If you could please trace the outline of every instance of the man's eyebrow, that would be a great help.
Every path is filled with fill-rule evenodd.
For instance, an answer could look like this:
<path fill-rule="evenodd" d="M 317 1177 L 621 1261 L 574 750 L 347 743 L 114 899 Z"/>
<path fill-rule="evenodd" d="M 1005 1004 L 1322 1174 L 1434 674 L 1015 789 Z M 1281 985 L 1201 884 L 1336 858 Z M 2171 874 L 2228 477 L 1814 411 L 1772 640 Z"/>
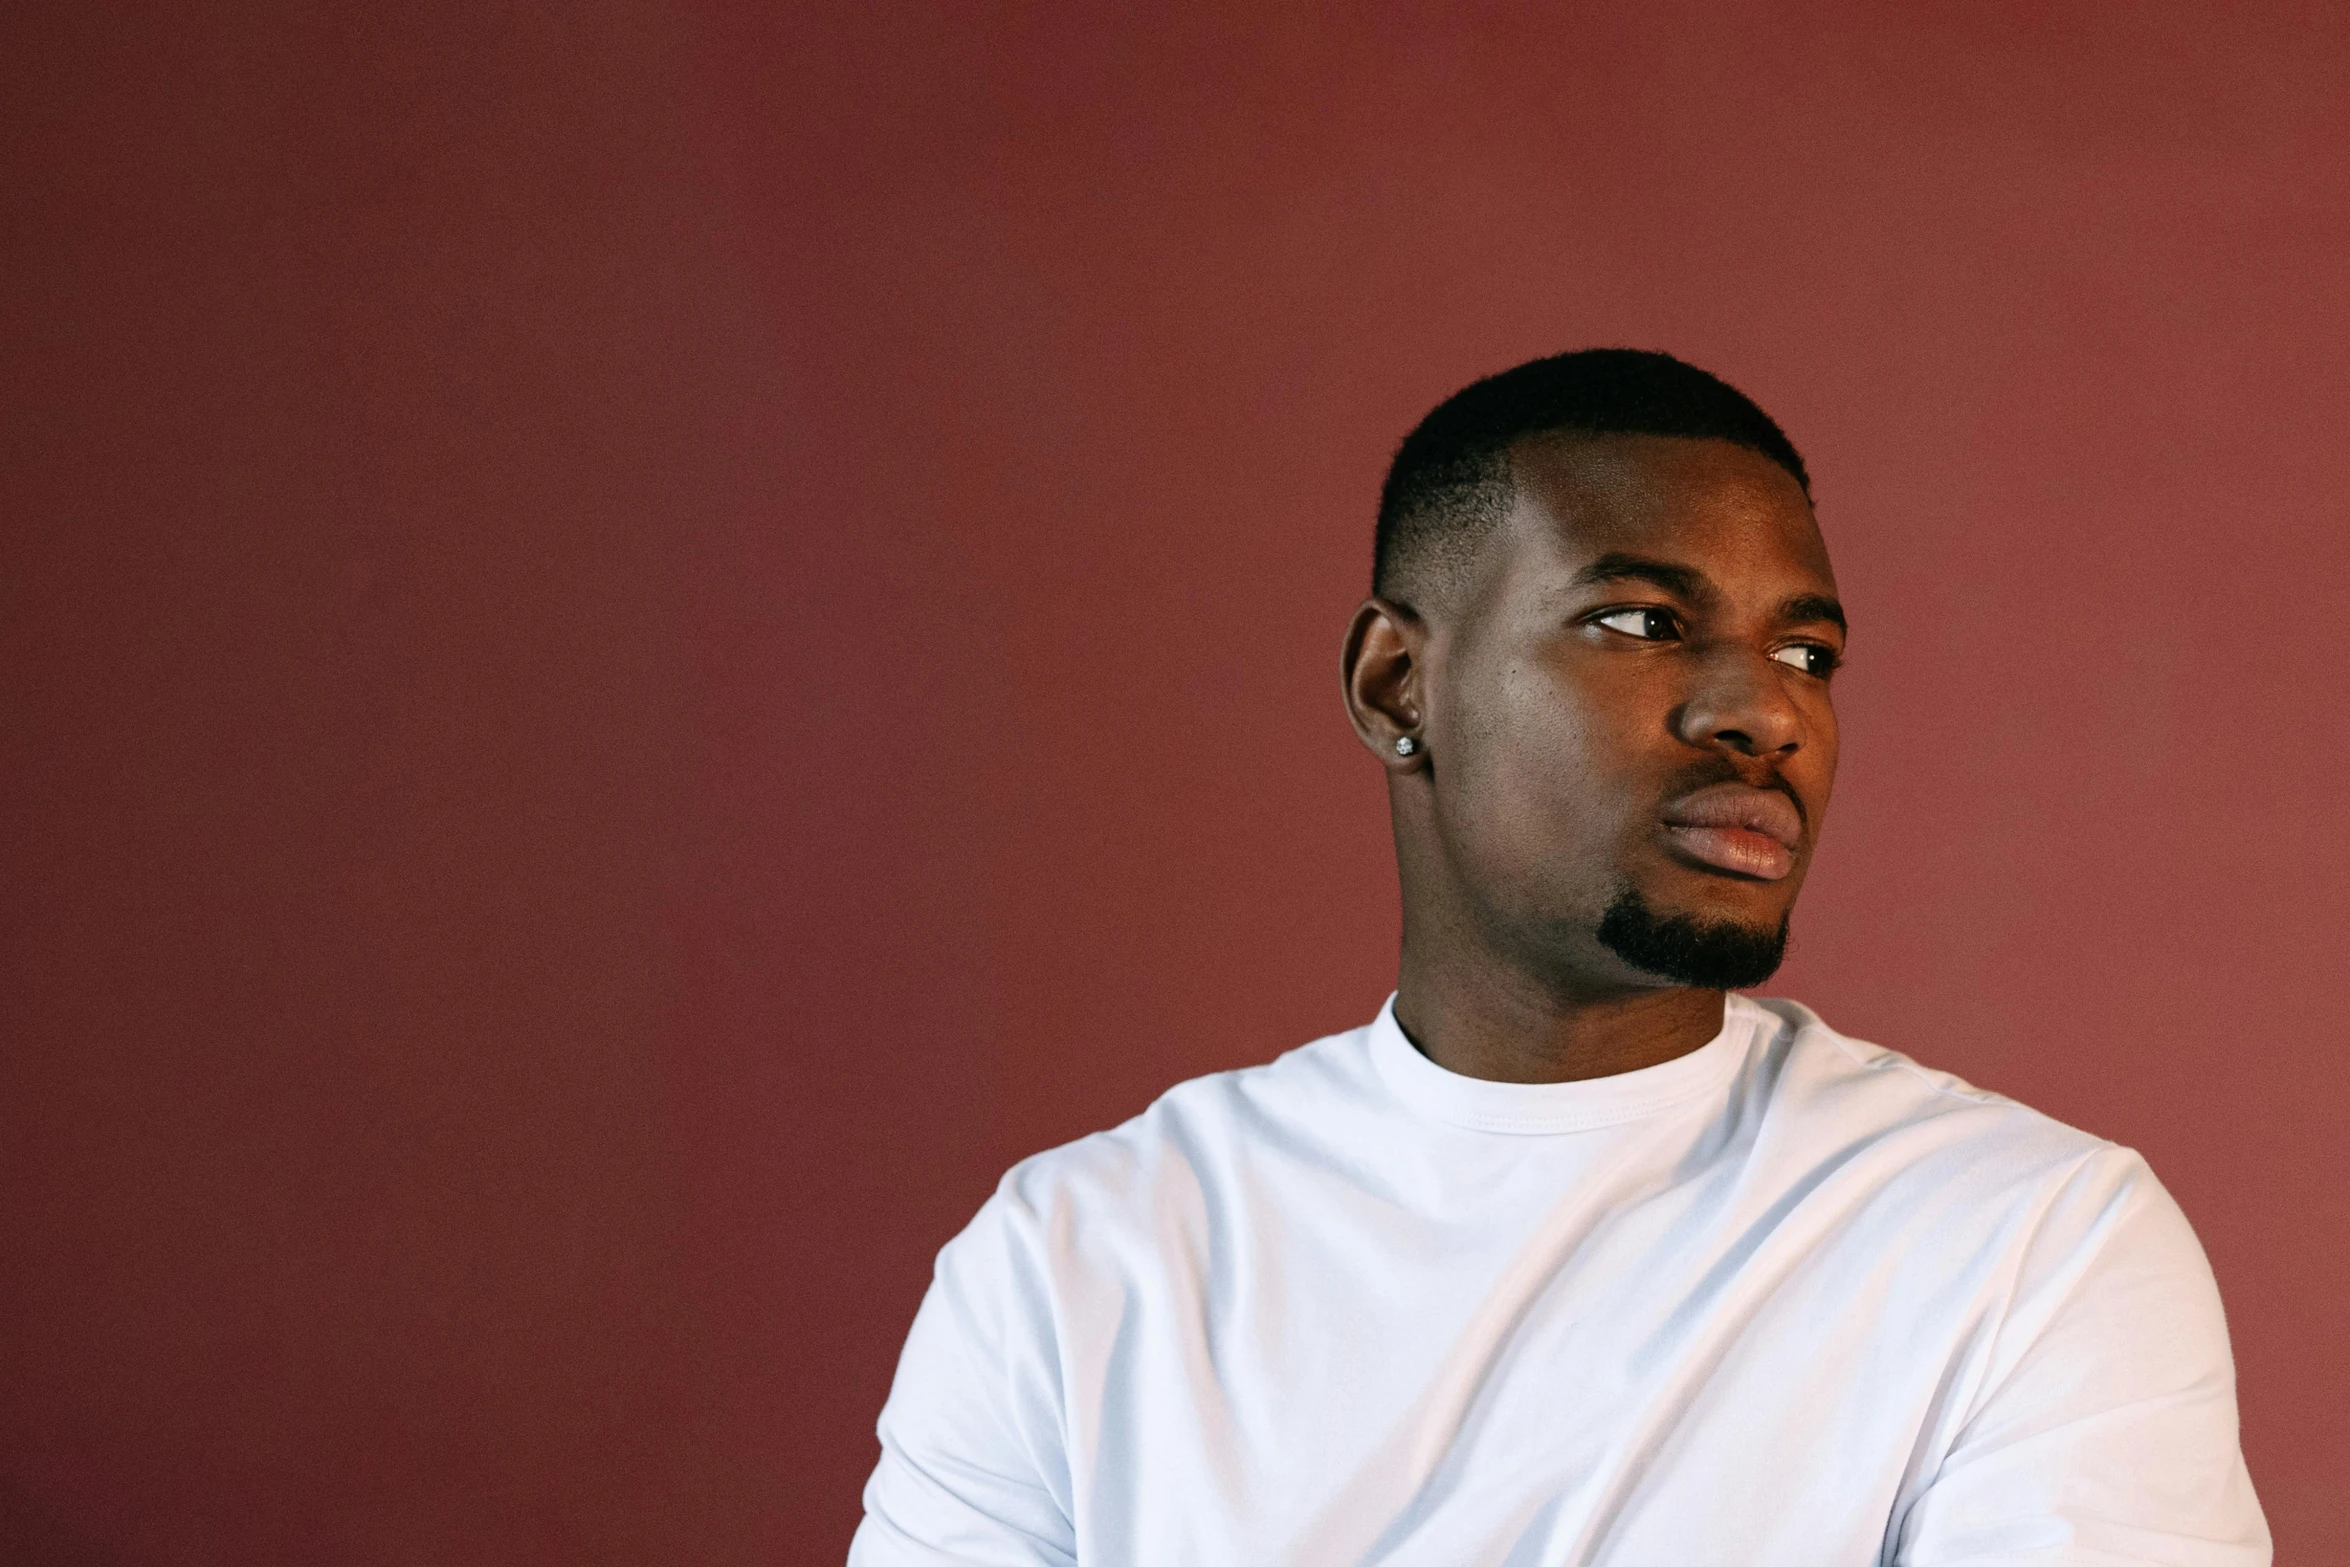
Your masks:
<path fill-rule="evenodd" d="M 1805 594 L 1789 598 L 1780 606 L 1780 618 L 1787 622 L 1825 621 L 1834 625 L 1841 631 L 1848 631 L 1847 619 L 1839 601 L 1827 595 Z"/>
<path fill-rule="evenodd" d="M 1705 574 L 1691 567 L 1628 553 L 1610 553 L 1601 555 L 1575 573 L 1571 581 L 1574 587 L 1621 581 L 1645 581 L 1685 599 L 1700 601 L 1713 596 L 1714 590 Z M 1779 619 L 1784 622 L 1826 621 L 1842 631 L 1849 630 L 1846 616 L 1838 600 L 1826 594 L 1799 594 L 1784 600 L 1779 607 Z"/>
<path fill-rule="evenodd" d="M 1582 586 L 1619 581 L 1646 581 L 1684 598 L 1698 599 L 1710 596 L 1710 586 L 1704 574 L 1692 568 L 1641 556 L 1621 553 L 1608 553 L 1600 556 L 1576 572 L 1571 580 L 1573 585 Z"/>

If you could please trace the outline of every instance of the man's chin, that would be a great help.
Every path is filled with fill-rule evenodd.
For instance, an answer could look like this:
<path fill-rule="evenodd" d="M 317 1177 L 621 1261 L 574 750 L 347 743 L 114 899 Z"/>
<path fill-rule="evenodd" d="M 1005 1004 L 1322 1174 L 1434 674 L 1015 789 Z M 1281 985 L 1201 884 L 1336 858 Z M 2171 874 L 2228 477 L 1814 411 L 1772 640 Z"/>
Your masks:
<path fill-rule="evenodd" d="M 1598 942 L 1635 969 L 1691 988 L 1740 989 L 1762 984 L 1781 965 L 1787 940 L 1788 920 L 1783 913 L 1775 924 L 1757 924 L 1658 909 L 1627 885 L 1605 912 L 1596 931 Z"/>

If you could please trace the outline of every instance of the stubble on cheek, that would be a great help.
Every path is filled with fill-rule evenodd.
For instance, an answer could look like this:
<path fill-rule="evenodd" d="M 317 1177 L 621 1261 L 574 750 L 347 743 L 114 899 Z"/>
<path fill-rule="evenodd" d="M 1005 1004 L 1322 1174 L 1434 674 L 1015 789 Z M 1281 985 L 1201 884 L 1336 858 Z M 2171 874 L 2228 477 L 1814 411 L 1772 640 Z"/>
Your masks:
<path fill-rule="evenodd" d="M 1493 669 L 1478 698 L 1459 706 L 1461 767 L 1455 803 L 1456 851 L 1467 855 L 1475 882 L 1488 890 L 1496 916 L 1531 929 L 1594 925 L 1621 884 L 1629 799 L 1638 792 L 1631 778 L 1603 763 L 1618 737 L 1608 733 L 1606 715 L 1590 712 L 1577 693 L 1562 690 L 1558 676 L 1530 661 L 1514 660 Z"/>

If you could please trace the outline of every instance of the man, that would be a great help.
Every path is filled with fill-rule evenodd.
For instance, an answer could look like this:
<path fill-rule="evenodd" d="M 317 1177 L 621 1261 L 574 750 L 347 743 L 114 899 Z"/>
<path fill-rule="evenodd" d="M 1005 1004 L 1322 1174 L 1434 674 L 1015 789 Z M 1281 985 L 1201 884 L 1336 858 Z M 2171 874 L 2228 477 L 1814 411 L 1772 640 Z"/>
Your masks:
<path fill-rule="evenodd" d="M 2257 1564 L 2269 1540 L 2238 1451 L 2231 1360 L 2210 1271 L 2180 1212 L 2136 1155 L 1828 1028 L 1800 1005 L 1730 996 L 1774 971 L 1829 800 L 1838 746 L 1831 688 L 1847 632 L 1800 457 L 1776 425 L 1738 391 L 1667 355 L 1598 350 L 1538 361 L 1474 385 L 1437 408 L 1402 445 L 1382 495 L 1374 588 L 1345 640 L 1345 693 L 1355 729 L 1386 770 L 1405 915 L 1398 991 L 1374 1022 L 1253 1068 L 1181 1085 L 1128 1125 L 1026 1161 L 944 1253 L 901 1360 L 852 1563 L 894 1564 L 1802 1564 Z"/>

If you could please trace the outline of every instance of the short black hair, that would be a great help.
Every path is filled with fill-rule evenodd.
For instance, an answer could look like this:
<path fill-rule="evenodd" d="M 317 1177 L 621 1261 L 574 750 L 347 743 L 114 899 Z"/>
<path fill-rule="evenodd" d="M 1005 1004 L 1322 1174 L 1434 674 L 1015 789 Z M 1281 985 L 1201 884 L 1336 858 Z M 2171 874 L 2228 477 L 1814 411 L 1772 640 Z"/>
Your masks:
<path fill-rule="evenodd" d="M 1667 353 L 1619 348 L 1578 350 L 1538 359 L 1475 382 L 1438 405 L 1404 438 L 1383 485 L 1376 531 L 1373 592 L 1408 602 L 1427 571 L 1460 562 L 1512 504 L 1508 446 L 1525 435 L 1554 431 L 1709 438 L 1729 441 L 1770 458 L 1794 477 L 1809 498 L 1809 480 L 1802 458 L 1777 424 L 1753 400 L 1718 378 Z"/>

